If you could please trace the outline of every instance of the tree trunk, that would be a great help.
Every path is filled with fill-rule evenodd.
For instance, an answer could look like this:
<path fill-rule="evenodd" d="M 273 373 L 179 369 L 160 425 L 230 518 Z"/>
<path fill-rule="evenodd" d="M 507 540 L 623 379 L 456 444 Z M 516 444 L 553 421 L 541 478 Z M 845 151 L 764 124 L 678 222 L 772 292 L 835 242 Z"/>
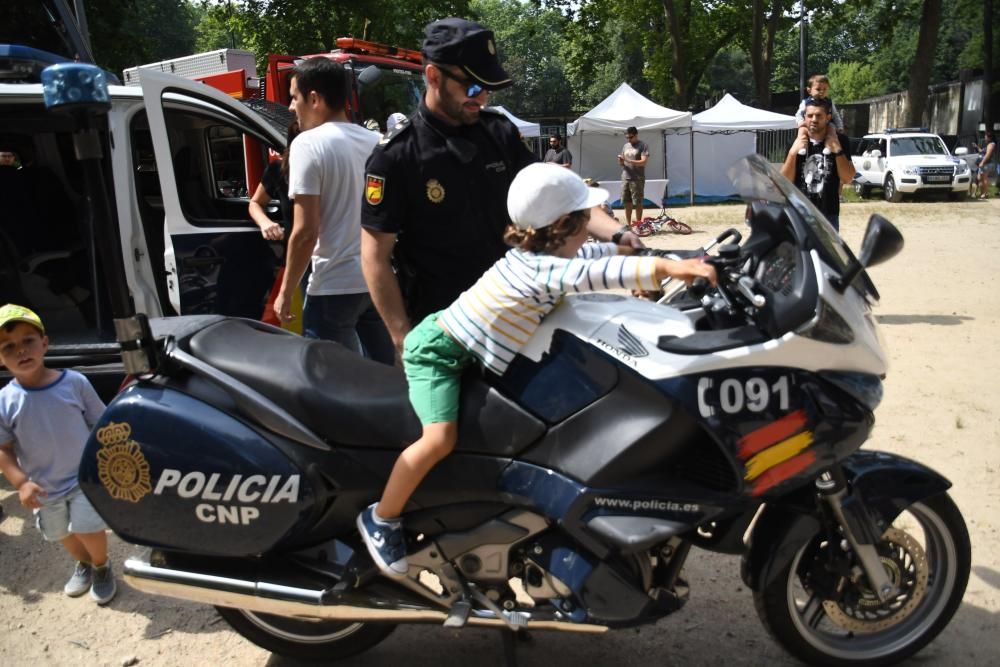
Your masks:
<path fill-rule="evenodd" d="M 685 18 L 689 15 L 690 3 L 686 2 L 687 10 L 682 17 L 673 0 L 662 0 L 667 27 L 671 43 L 671 75 L 674 85 L 675 99 L 674 104 L 682 110 L 687 108 L 688 101 L 687 99 L 688 93 L 687 78 L 688 60 L 687 45 L 688 31 Z"/>
<path fill-rule="evenodd" d="M 916 51 L 910 70 L 910 83 L 908 89 L 908 102 L 907 125 L 914 127 L 921 127 L 929 91 L 928 88 L 936 49 L 942 6 L 941 0 L 924 0 Z"/>
<path fill-rule="evenodd" d="M 752 4 L 750 57 L 754 81 L 755 95 L 755 102 L 758 107 L 766 108 L 769 102 L 770 78 L 770 73 L 765 62 L 764 45 L 764 16 L 765 0 L 753 0 Z"/>
<path fill-rule="evenodd" d="M 753 74 L 756 105 L 762 108 L 769 108 L 771 104 L 771 81 L 775 35 L 779 28 L 786 4 L 784 0 L 774 0 L 770 3 L 763 0 L 753 0 L 751 10 L 751 33 L 750 58 Z"/>

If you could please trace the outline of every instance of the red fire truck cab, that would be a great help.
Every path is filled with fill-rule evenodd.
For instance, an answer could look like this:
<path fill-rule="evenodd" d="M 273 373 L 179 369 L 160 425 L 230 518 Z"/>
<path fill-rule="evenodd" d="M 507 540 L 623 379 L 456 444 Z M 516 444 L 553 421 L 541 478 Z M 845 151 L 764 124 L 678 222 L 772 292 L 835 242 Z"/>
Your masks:
<path fill-rule="evenodd" d="M 266 100 L 287 106 L 289 102 L 289 78 L 296 62 L 306 58 L 325 57 L 343 64 L 351 76 L 351 98 L 350 109 L 353 121 L 359 123 L 375 120 L 384 133 L 389 115 L 398 111 L 408 115 L 417 108 L 423 92 L 422 61 L 420 52 L 353 38 L 337 38 L 337 48 L 331 52 L 301 56 L 269 55 L 264 87 Z"/>

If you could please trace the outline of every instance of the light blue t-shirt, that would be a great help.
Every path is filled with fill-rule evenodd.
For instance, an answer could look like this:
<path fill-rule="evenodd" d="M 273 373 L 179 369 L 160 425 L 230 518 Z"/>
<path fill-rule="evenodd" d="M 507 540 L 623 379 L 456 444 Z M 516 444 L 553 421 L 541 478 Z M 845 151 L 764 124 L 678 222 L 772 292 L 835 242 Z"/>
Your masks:
<path fill-rule="evenodd" d="M 61 497 L 76 487 L 81 456 L 90 433 L 105 407 L 88 380 L 76 371 L 64 370 L 58 379 L 46 386 L 38 388 L 25 388 L 13 380 L 0 390 L 0 446 L 13 441 L 15 455 L 19 465 L 29 478 L 43 488 L 48 494 L 46 501 Z"/>

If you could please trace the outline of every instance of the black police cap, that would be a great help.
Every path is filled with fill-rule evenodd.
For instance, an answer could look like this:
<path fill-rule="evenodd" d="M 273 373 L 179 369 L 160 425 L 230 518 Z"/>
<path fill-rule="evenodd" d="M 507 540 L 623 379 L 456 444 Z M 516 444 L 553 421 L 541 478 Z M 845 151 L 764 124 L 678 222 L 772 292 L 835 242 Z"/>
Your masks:
<path fill-rule="evenodd" d="M 513 81 L 499 63 L 493 32 L 474 22 L 459 18 L 452 17 L 430 23 L 425 29 L 426 37 L 421 51 L 425 61 L 441 64 L 458 66 L 470 77 L 486 89 L 497 90 L 511 85 Z"/>

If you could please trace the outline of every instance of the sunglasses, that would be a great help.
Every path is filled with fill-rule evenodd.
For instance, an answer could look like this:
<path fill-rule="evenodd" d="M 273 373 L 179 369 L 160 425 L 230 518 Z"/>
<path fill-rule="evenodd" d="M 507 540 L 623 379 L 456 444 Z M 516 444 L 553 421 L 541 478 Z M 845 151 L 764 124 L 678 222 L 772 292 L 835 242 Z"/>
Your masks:
<path fill-rule="evenodd" d="M 444 68 L 439 68 L 439 70 L 445 78 L 451 79 L 457 83 L 462 87 L 466 89 L 466 96 L 470 98 L 476 97 L 486 90 L 483 86 L 475 82 L 468 78 L 460 78 Z"/>

